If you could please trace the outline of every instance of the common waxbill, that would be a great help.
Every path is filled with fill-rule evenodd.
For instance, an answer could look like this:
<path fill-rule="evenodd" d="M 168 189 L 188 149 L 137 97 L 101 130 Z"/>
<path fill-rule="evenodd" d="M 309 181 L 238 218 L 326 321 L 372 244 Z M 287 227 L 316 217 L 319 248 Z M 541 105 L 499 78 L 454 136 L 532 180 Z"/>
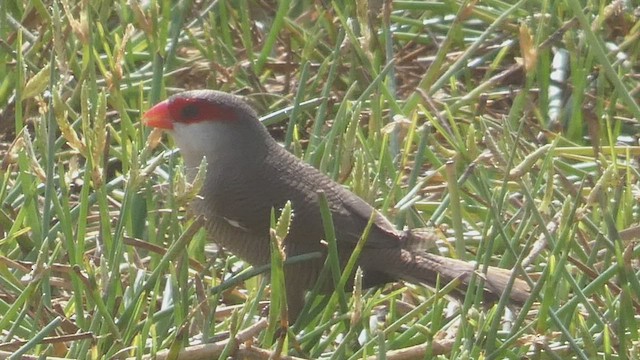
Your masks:
<path fill-rule="evenodd" d="M 270 260 L 270 247 L 269 234 L 271 209 L 281 209 L 289 199 L 294 213 L 289 233 L 284 240 L 285 255 L 292 256 L 313 252 L 327 253 L 323 223 L 319 208 L 318 190 L 325 193 L 332 215 L 341 262 L 345 265 L 370 218 L 374 215 L 374 223 L 357 263 L 363 269 L 363 285 L 369 287 L 397 280 L 435 285 L 438 274 L 443 284 L 457 278 L 462 292 L 475 269 L 470 263 L 411 249 L 411 232 L 398 230 L 384 217 L 363 200 L 313 167 L 296 158 L 273 139 L 252 108 L 238 97 L 226 93 L 208 90 L 198 90 L 179 93 L 154 106 L 142 116 L 146 125 L 163 129 L 172 135 L 181 152 L 187 169 L 197 169 L 206 156 L 207 172 L 198 199 L 191 205 L 194 213 L 204 216 L 208 233 L 212 240 L 252 265 L 267 264 Z M 285 282 L 290 320 L 296 319 L 303 306 L 305 291 L 313 286 L 323 266 L 324 258 L 285 266 Z M 511 273 L 507 270 L 491 267 L 485 275 L 485 298 L 497 299 L 506 288 Z M 529 286 L 517 278 L 509 294 L 513 302 L 522 303 L 529 297 Z"/>

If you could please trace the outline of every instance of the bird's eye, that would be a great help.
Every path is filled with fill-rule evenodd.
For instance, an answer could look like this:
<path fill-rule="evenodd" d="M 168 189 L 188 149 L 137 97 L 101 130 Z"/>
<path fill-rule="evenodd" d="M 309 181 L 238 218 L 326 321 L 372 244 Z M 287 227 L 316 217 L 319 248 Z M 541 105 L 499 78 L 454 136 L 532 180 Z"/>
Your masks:
<path fill-rule="evenodd" d="M 194 117 L 198 115 L 199 111 L 198 107 L 194 104 L 187 104 L 182 108 L 181 113 L 183 119 L 189 119 Z"/>

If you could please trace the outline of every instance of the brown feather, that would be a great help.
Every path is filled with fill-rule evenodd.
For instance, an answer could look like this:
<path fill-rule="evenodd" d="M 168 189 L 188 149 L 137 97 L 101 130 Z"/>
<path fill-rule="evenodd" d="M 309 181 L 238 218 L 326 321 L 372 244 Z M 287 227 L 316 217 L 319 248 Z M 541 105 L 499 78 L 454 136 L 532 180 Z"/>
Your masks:
<path fill-rule="evenodd" d="M 326 254 L 324 230 L 319 208 L 318 191 L 322 191 L 326 196 L 333 218 L 341 263 L 345 265 L 372 215 L 374 223 L 358 263 L 364 272 L 364 285 L 373 286 L 396 280 L 405 280 L 434 286 L 438 277 L 445 283 L 458 278 L 461 282 L 460 292 L 464 292 L 474 270 L 473 264 L 413 249 L 419 232 L 399 231 L 383 216 L 363 200 L 317 170 L 289 153 L 274 141 L 249 107 L 232 95 L 210 91 L 197 91 L 178 94 L 168 100 L 168 108 L 194 102 L 179 100 L 192 97 L 208 105 L 202 109 L 214 109 L 211 119 L 202 121 L 206 116 L 191 109 L 173 109 L 170 113 L 185 116 L 195 113 L 198 117 L 197 121 L 181 118 L 171 131 L 182 151 L 187 166 L 196 167 L 204 156 L 208 160 L 207 176 L 201 192 L 202 198 L 193 204 L 194 211 L 204 216 L 211 239 L 251 264 L 257 265 L 269 263 L 269 229 L 271 209 L 279 210 L 291 200 L 294 214 L 289 233 L 284 242 L 287 257 L 318 251 Z M 319 259 L 285 268 L 290 320 L 294 320 L 302 308 L 305 291 L 313 286 L 322 268 L 324 260 Z M 506 288 L 511 271 L 491 267 L 484 276 L 486 300 L 496 300 Z M 529 286 L 517 278 L 509 296 L 515 303 L 523 303 L 529 296 Z M 227 114 L 232 111 L 231 119 L 214 118 L 220 114 Z"/>

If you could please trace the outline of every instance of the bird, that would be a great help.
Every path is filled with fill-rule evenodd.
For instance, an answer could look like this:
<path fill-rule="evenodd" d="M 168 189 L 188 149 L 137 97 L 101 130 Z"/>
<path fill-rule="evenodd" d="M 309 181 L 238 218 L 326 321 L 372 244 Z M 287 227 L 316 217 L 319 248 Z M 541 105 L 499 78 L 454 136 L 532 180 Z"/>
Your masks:
<path fill-rule="evenodd" d="M 191 180 L 205 157 L 207 166 L 200 193 L 189 206 L 193 213 L 203 217 L 208 238 L 251 265 L 258 266 L 270 263 L 270 223 L 272 209 L 281 210 L 289 200 L 294 211 L 288 233 L 282 242 L 286 258 L 316 252 L 323 254 L 319 258 L 284 266 L 288 320 L 294 322 L 304 307 L 305 293 L 316 283 L 328 252 L 320 206 L 319 192 L 323 192 L 331 213 L 340 263 L 345 266 L 368 223 L 373 219 L 368 237 L 358 259 L 357 266 L 363 271 L 362 287 L 373 287 L 396 281 L 406 281 L 434 287 L 439 277 L 441 284 L 459 279 L 457 292 L 464 293 L 473 273 L 479 273 L 472 263 L 431 253 L 414 247 L 418 232 L 397 229 L 384 215 L 346 188 L 288 151 L 271 136 L 253 108 L 237 95 L 205 89 L 180 92 L 155 105 L 143 114 L 142 121 L 145 126 L 162 129 L 170 135 L 179 149 L 188 176 Z M 489 301 L 496 301 L 506 289 L 511 276 L 510 270 L 490 266 L 485 274 L 481 274 L 484 280 L 484 297 Z M 530 290 L 527 282 L 515 277 L 509 295 L 511 303 L 522 304 L 529 298 Z M 331 283 L 321 288 L 326 292 L 333 290 Z"/>

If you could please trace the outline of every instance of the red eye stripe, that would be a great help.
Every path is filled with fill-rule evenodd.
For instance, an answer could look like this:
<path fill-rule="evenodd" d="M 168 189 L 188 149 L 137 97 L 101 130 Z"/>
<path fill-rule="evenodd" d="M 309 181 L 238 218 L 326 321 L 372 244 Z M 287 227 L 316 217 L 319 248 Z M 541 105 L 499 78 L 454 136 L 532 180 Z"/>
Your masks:
<path fill-rule="evenodd" d="M 217 103 L 215 103 L 207 99 L 182 97 L 178 97 L 170 100 L 169 107 L 169 111 L 174 121 L 187 124 L 205 121 L 226 121 L 235 120 L 236 118 L 235 112 L 227 106 Z"/>

